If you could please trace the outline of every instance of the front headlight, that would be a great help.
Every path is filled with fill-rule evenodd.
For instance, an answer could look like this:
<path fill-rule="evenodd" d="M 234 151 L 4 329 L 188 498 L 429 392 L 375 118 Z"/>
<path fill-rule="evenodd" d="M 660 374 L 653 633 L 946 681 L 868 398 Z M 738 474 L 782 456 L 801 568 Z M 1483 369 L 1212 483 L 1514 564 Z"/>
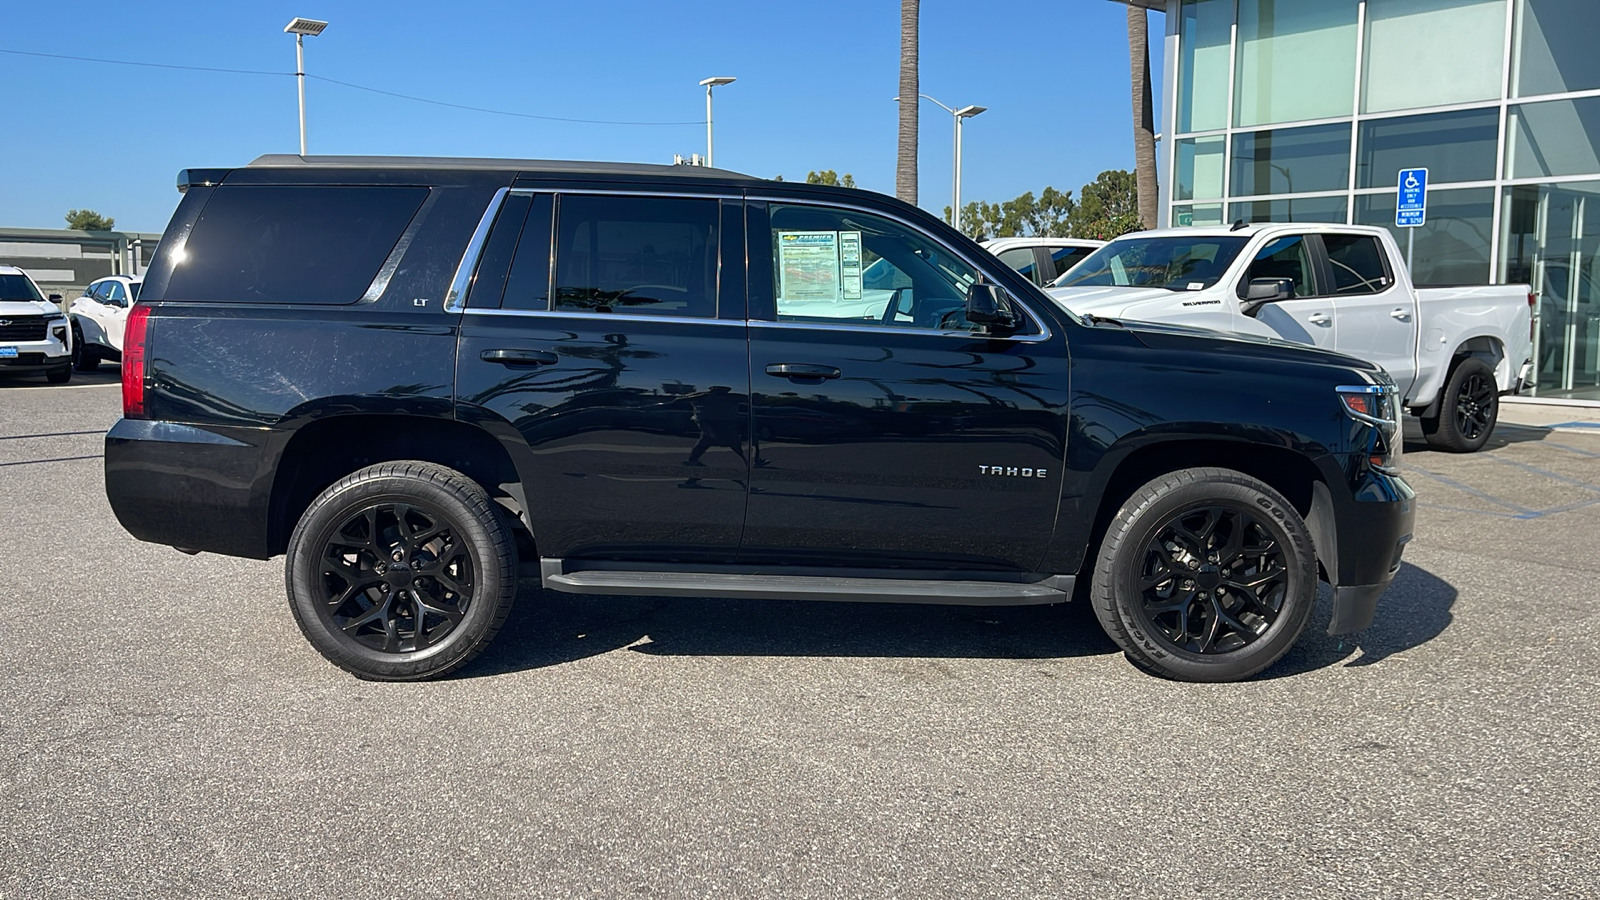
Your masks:
<path fill-rule="evenodd" d="M 1373 427 L 1377 434 L 1374 444 L 1368 448 L 1368 462 L 1381 470 L 1394 466 L 1403 451 L 1403 433 L 1401 403 L 1397 389 L 1391 379 L 1385 378 L 1388 383 L 1335 387 L 1347 416 Z"/>

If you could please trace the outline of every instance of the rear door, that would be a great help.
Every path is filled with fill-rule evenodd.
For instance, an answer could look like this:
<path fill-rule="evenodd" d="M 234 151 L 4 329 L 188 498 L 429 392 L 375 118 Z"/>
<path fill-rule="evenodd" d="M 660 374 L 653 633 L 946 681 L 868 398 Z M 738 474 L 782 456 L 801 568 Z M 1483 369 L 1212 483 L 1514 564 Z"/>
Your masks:
<path fill-rule="evenodd" d="M 542 557 L 732 563 L 743 527 L 750 454 L 742 205 L 736 197 L 518 190 L 509 193 L 484 247 L 462 320 L 457 367 L 457 416 L 509 437 L 518 452 L 534 534 Z"/>
<path fill-rule="evenodd" d="M 757 445 L 741 563 L 798 563 L 855 567 L 1032 571 L 1041 561 L 1057 512 L 1066 439 L 1069 363 L 1065 341 L 1030 313 L 1018 334 L 994 338 L 965 320 L 965 289 L 980 276 L 975 265 L 905 222 L 867 209 L 773 198 L 749 204 L 752 402 Z M 853 275 L 864 265 L 879 277 L 867 281 Z"/>
<path fill-rule="evenodd" d="M 1396 278 L 1378 236 L 1347 233 L 1324 233 L 1319 237 L 1324 250 L 1325 292 L 1331 296 L 1338 320 L 1336 350 L 1382 365 L 1395 380 L 1403 396 L 1407 394 L 1415 381 L 1419 323 L 1415 297 Z"/>
<path fill-rule="evenodd" d="M 1250 281 L 1260 278 L 1286 278 L 1294 283 L 1292 298 L 1262 305 L 1254 314 L 1258 320 L 1286 339 L 1330 349 L 1335 348 L 1337 327 L 1334 306 L 1331 298 L 1319 295 L 1317 263 L 1313 245 L 1305 235 L 1283 235 L 1270 240 L 1257 251 L 1246 273 L 1237 286 L 1239 300 L 1245 299 Z"/>

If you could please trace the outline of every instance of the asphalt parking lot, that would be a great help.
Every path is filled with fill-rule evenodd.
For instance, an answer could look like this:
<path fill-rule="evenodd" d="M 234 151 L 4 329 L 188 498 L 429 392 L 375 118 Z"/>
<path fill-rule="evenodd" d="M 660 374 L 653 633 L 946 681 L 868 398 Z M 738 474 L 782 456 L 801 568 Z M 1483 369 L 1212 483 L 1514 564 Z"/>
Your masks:
<path fill-rule="evenodd" d="M 301 637 L 285 607 L 281 563 L 187 555 L 135 541 L 117 526 L 104 500 L 99 453 L 120 405 L 115 366 L 63 388 L 0 378 L 0 673 L 0 897 L 475 896 L 1067 897 L 1076 896 L 1532 897 L 1600 895 L 1600 648 L 1595 544 L 1600 536 L 1600 428 L 1502 427 L 1487 453 L 1451 457 L 1411 443 L 1405 463 L 1421 496 L 1416 538 L 1371 630 L 1343 640 L 1325 636 L 1326 602 L 1297 649 L 1257 681 L 1219 687 L 1169 683 L 1142 674 L 1120 656 L 1082 608 L 988 609 L 542 596 L 530 585 L 497 645 L 452 681 L 394 685 L 359 682 L 324 662 Z"/>

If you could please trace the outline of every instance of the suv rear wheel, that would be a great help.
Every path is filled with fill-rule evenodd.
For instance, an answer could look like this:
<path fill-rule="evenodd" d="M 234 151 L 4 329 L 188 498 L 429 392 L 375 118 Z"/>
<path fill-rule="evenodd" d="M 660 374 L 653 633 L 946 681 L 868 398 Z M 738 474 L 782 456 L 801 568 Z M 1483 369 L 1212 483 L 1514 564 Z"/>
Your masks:
<path fill-rule="evenodd" d="M 444 675 L 469 661 L 490 642 L 510 613 L 516 590 L 517 553 L 513 534 L 482 487 L 455 470 L 416 460 L 375 465 L 346 476 L 315 499 L 300 519 L 287 548 L 286 579 L 291 608 L 304 635 L 328 660 L 363 679 L 392 681 L 419 680 Z"/>
<path fill-rule="evenodd" d="M 1221 682 L 1240 680 L 1260 672 L 1282 657 L 1302 633 L 1316 600 L 1316 569 L 1309 532 L 1296 510 L 1267 484 L 1234 470 L 1197 467 L 1169 473 L 1147 483 L 1125 502 L 1110 524 L 1099 555 L 1091 590 L 1092 606 L 1106 632 L 1136 665 L 1162 676 L 1187 681 Z"/>

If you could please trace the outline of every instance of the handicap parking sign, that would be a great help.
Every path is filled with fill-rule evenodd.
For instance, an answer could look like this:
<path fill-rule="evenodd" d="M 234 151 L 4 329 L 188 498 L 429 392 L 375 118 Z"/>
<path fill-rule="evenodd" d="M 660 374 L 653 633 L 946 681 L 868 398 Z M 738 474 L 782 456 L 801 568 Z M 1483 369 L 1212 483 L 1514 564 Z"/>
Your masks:
<path fill-rule="evenodd" d="M 1403 169 L 1399 173 L 1396 221 L 1396 227 L 1419 227 L 1425 224 L 1426 218 L 1427 188 L 1428 170 L 1424 168 Z"/>

